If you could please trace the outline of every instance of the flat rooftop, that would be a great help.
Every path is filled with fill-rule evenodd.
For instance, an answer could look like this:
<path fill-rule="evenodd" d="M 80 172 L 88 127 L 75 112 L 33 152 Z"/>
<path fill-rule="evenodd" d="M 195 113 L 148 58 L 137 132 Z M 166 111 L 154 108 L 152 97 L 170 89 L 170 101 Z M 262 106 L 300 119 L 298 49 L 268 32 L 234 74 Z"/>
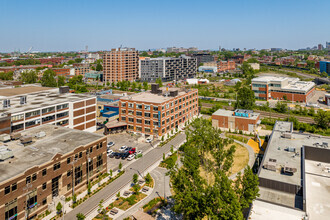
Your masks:
<path fill-rule="evenodd" d="M 163 90 L 163 94 L 154 94 L 149 91 L 138 93 L 129 96 L 121 97 L 120 100 L 125 101 L 137 101 L 145 103 L 154 103 L 159 104 L 172 100 L 177 97 L 187 94 L 187 92 L 183 91 L 179 91 L 179 89 L 175 88 L 168 88 L 167 92 L 166 89 L 167 88 L 158 88 L 162 90 Z M 178 95 L 174 97 L 169 96 L 169 92 L 171 91 L 178 91 Z M 168 93 L 167 97 L 166 95 L 165 97 L 164 93 Z"/>
<path fill-rule="evenodd" d="M 5 143 L 3 144 L 13 151 L 14 158 L 5 160 L 0 162 L 0 183 L 16 176 L 35 166 L 44 164 L 52 159 L 57 154 L 65 154 L 72 151 L 76 148 L 98 140 L 104 136 L 99 134 L 93 133 L 47 124 L 32 128 L 20 133 L 24 136 L 25 135 L 33 137 L 33 142 L 25 146 L 18 140 Z M 45 132 L 47 136 L 40 138 L 36 138 L 35 135 L 41 131 Z"/>
<path fill-rule="evenodd" d="M 13 96 L 22 95 L 29 93 L 33 93 L 43 91 L 54 89 L 54 88 L 45 87 L 37 86 L 25 86 L 21 87 L 13 88 L 8 88 L 0 89 L 0 98 Z"/>
<path fill-rule="evenodd" d="M 0 110 L 1 113 L 9 113 L 13 114 L 23 112 L 30 111 L 46 107 L 65 103 L 78 101 L 86 99 L 95 97 L 95 96 L 84 94 L 65 93 L 61 94 L 58 91 L 58 89 L 52 89 L 36 91 L 39 87 L 40 88 L 45 88 L 36 86 L 36 90 L 34 86 L 32 86 L 32 93 L 30 89 L 24 93 L 27 97 L 26 99 L 27 103 L 22 105 L 20 101 L 19 93 L 17 96 L 12 96 L 9 98 L 11 107 Z M 19 88 L 14 88 L 17 89 Z"/>
<path fill-rule="evenodd" d="M 227 110 L 223 109 L 218 109 L 217 111 L 212 114 L 213 115 L 229 117 L 242 118 L 251 119 L 256 120 L 260 114 L 258 113 L 250 113 L 250 117 L 246 117 L 234 115 L 234 111 Z M 241 109 L 240 111 L 242 111 Z"/>
<path fill-rule="evenodd" d="M 253 203 L 250 214 L 249 219 L 258 220 L 266 220 L 264 219 L 271 220 L 279 220 L 277 219 L 286 220 L 302 220 L 305 215 L 306 214 L 302 211 L 282 206 L 280 206 L 266 202 L 258 200 L 255 200 Z"/>
<path fill-rule="evenodd" d="M 306 207 L 308 215 L 310 219 L 324 220 L 328 220 L 330 215 L 330 171 L 329 173 L 330 167 L 330 163 L 322 163 L 315 161 L 305 160 L 306 174 L 305 172 L 306 182 Z"/>

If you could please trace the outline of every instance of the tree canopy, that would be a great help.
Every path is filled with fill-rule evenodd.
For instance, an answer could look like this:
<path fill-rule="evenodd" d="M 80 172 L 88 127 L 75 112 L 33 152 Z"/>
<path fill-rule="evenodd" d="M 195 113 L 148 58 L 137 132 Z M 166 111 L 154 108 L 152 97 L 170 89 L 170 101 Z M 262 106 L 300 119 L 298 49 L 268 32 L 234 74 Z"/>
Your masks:
<path fill-rule="evenodd" d="M 55 87 L 57 86 L 57 82 L 55 78 L 56 76 L 56 74 L 53 70 L 49 69 L 47 70 L 43 73 L 43 75 L 41 81 L 41 85 L 47 87 Z"/>
<path fill-rule="evenodd" d="M 245 86 L 240 88 L 239 87 L 237 94 L 237 101 L 235 104 L 235 108 L 238 109 L 238 108 L 243 109 L 247 109 L 252 110 L 255 104 L 255 96 L 253 91 L 249 88 Z"/>
<path fill-rule="evenodd" d="M 250 167 L 245 168 L 244 174 L 239 173 L 236 180 L 232 180 L 228 177 L 230 173 L 229 171 L 233 164 L 233 157 L 235 150 L 235 145 L 231 145 L 233 140 L 220 138 L 221 131 L 213 127 L 210 121 L 205 119 L 196 119 L 186 131 L 187 141 L 181 148 L 184 151 L 183 166 L 180 168 L 175 167 L 170 170 L 171 182 L 175 193 L 173 197 L 175 201 L 173 209 L 177 213 L 182 213 L 184 219 L 202 219 L 206 217 L 209 219 L 243 219 L 243 215 L 242 210 L 247 207 L 258 195 L 258 177 L 252 171 Z M 207 171 L 208 175 L 214 175 L 214 182 L 211 183 L 202 177 L 200 171 L 201 168 Z M 214 160 L 209 159 L 210 153 Z"/>
<path fill-rule="evenodd" d="M 318 127 L 319 126 L 321 128 L 325 129 L 329 127 L 330 125 L 330 112 L 322 110 L 321 108 L 314 117 L 314 120 Z"/>
<path fill-rule="evenodd" d="M 38 79 L 38 75 L 36 71 L 32 70 L 28 71 L 26 71 L 22 72 L 20 77 L 23 83 L 32 84 L 32 83 L 36 83 Z"/>

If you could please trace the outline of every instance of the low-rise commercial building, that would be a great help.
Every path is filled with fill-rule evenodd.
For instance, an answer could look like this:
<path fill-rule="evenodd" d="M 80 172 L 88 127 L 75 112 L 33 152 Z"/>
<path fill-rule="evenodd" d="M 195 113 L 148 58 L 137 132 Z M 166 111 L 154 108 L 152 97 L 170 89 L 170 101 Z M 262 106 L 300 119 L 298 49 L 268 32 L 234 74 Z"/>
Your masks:
<path fill-rule="evenodd" d="M 154 84 L 151 91 L 144 92 L 121 98 L 119 102 L 119 121 L 127 123 L 127 129 L 131 132 L 143 134 L 147 136 L 151 135 L 156 137 L 160 137 L 183 124 L 197 115 L 198 115 L 198 89 L 188 90 L 180 90 L 176 88 L 158 88 L 158 84 Z"/>
<path fill-rule="evenodd" d="M 256 213 L 256 209 L 252 208 L 251 217 L 260 216 L 256 219 L 265 219 L 278 207 L 286 207 L 288 213 L 294 216 L 289 219 L 301 219 L 301 214 L 303 211 L 305 218 L 322 220 L 328 219 L 330 213 L 330 209 L 325 208 L 330 202 L 330 193 L 328 189 L 330 186 L 329 178 L 330 152 L 329 146 L 330 142 L 330 138 L 317 135 L 318 136 L 293 132 L 293 124 L 290 122 L 277 121 L 274 127 L 266 148 L 258 173 L 259 179 L 259 196 L 256 200 L 268 203 L 272 205 L 272 210 L 264 212 L 262 217 L 261 212 Z M 301 212 L 294 213 L 290 210 L 301 210 Z M 259 205 L 253 202 L 253 206 Z"/>
<path fill-rule="evenodd" d="M 321 61 L 319 62 L 320 70 L 321 74 L 322 72 L 326 72 L 329 76 L 330 74 L 330 61 Z"/>
<path fill-rule="evenodd" d="M 297 78 L 282 77 L 268 76 L 262 76 L 252 79 L 251 87 L 255 94 L 255 97 L 259 99 L 267 100 L 271 99 L 286 100 L 302 102 L 307 102 L 309 98 L 313 96 L 315 91 L 315 83 L 307 81 L 301 81 Z"/>
<path fill-rule="evenodd" d="M 212 62 L 214 61 L 214 57 L 211 54 L 207 53 L 195 53 L 191 55 L 193 57 L 197 59 L 197 66 L 198 66 L 202 63 Z"/>
<path fill-rule="evenodd" d="M 152 58 L 146 57 L 139 60 L 139 75 L 142 81 L 154 82 L 159 78 L 165 81 L 170 81 L 191 78 L 195 76 L 197 71 L 197 59 L 184 55 L 182 55 L 178 58 L 168 57 Z"/>
<path fill-rule="evenodd" d="M 81 75 L 83 75 L 84 77 L 85 73 L 91 72 L 90 71 L 90 67 L 88 63 L 75 63 L 77 64 L 73 64 L 74 69 L 75 73 L 76 76 Z"/>
<path fill-rule="evenodd" d="M 68 93 L 69 89 L 66 87 L 62 87 L 58 89 L 30 85 L 16 88 L 0 88 L 0 109 L 2 116 L 11 116 L 11 122 L 10 129 L 6 128 L 1 128 L 0 133 L 16 132 L 24 130 L 44 124 L 51 124 L 60 125 L 80 130 L 92 131 L 96 131 L 96 98 L 97 97 L 83 94 L 76 94 Z"/>
<path fill-rule="evenodd" d="M 259 113 L 255 113 L 251 110 L 247 110 L 237 109 L 234 111 L 220 109 L 216 111 L 216 112 L 212 114 L 212 123 L 213 127 L 219 128 L 223 128 L 233 130 L 231 131 L 238 130 L 247 131 L 252 133 L 256 131 L 257 127 L 260 123 L 260 115 Z"/>
<path fill-rule="evenodd" d="M 199 72 L 213 73 L 217 73 L 217 67 L 209 66 L 200 66 L 198 69 Z"/>
<path fill-rule="evenodd" d="M 0 219 L 8 220 L 23 219 L 31 219 L 48 209 L 55 211 L 56 202 L 63 196 L 67 197 L 72 195 L 87 188 L 88 183 L 106 171 L 107 167 L 106 143 L 106 138 L 102 135 L 47 124 L 21 132 L 21 140 L 13 140 L 6 143 L 6 146 L 2 146 L 0 151 L 3 161 L 0 161 Z M 13 157 L 4 157 L 9 151 Z M 29 144 L 23 141 L 29 139 Z"/>

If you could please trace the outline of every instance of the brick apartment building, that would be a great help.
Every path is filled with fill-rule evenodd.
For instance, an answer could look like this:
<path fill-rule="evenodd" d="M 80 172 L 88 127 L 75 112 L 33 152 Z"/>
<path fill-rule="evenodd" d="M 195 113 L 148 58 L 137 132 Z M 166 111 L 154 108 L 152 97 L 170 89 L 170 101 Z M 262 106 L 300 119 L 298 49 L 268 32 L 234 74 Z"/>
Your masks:
<path fill-rule="evenodd" d="M 61 64 L 64 59 L 63 57 L 55 57 L 51 58 L 35 58 L 35 60 L 39 60 L 41 64 L 53 64 L 57 65 Z"/>
<path fill-rule="evenodd" d="M 182 91 L 176 88 L 158 88 L 158 84 L 154 84 L 151 91 L 136 94 L 126 97 L 122 97 L 119 102 L 119 120 L 122 122 L 126 122 L 128 131 L 143 134 L 147 136 L 151 135 L 152 136 L 159 137 L 169 132 L 176 127 L 178 127 L 198 114 L 198 89 Z"/>
<path fill-rule="evenodd" d="M 89 182 L 107 170 L 106 137 L 101 135 L 72 129 L 46 124 L 20 133 L 24 137 L 32 137 L 32 142 L 28 144 L 21 143 L 21 140 L 14 140 L 7 142 L 5 147 L 2 147 L 1 153 L 11 152 L 13 157 L 0 161 L 1 170 L 0 171 L 0 220 L 32 219 L 48 209 L 55 211 L 55 207 L 61 196 L 67 197 L 86 189 Z"/>
<path fill-rule="evenodd" d="M 197 69 L 197 59 L 189 56 L 181 55 L 179 58 L 167 57 L 152 58 L 146 57 L 139 60 L 139 77 L 143 81 L 154 82 L 159 78 L 166 82 L 169 81 L 184 79 L 188 78 L 192 78 L 196 75 Z"/>
<path fill-rule="evenodd" d="M 271 99 L 284 100 L 303 102 L 308 102 L 309 98 L 313 96 L 315 91 L 315 84 L 316 83 L 312 82 L 301 81 L 297 78 L 281 77 L 269 76 L 262 76 L 252 79 L 251 87 L 255 94 L 255 97 L 259 99 L 267 100 Z"/>
<path fill-rule="evenodd" d="M 10 66 L 0 67 L 0 72 L 4 72 L 5 73 L 18 70 L 24 70 L 35 69 L 39 67 L 52 67 L 52 65 L 26 65 L 22 66 Z"/>
<path fill-rule="evenodd" d="M 91 72 L 90 71 L 90 65 L 87 63 L 76 63 L 72 65 L 74 66 L 73 67 L 75 71 L 75 74 L 76 76 L 83 75 L 84 77 L 85 73 Z"/>
<path fill-rule="evenodd" d="M 246 110 L 238 109 L 234 111 L 224 110 L 225 109 L 220 109 L 213 113 L 212 116 L 212 123 L 213 127 L 231 129 L 232 131 L 237 130 L 247 131 L 253 133 L 256 129 L 259 123 L 260 118 L 260 114 L 258 113 L 254 113 L 254 112 L 250 110 Z"/>
<path fill-rule="evenodd" d="M 130 81 L 133 81 L 139 77 L 139 58 L 138 51 L 135 50 L 135 48 L 119 48 L 117 49 L 113 49 L 110 51 L 104 53 L 103 58 L 103 68 L 104 80 L 107 82 Z"/>
<path fill-rule="evenodd" d="M 0 109 L 2 113 L 0 118 L 4 119 L 10 116 L 10 123 L 8 128 L 8 123 L 0 123 L 0 133 L 18 132 L 24 130 L 44 124 L 50 124 L 59 125 L 79 130 L 94 131 L 96 130 L 96 98 L 88 95 L 80 94 L 64 93 L 68 91 L 68 87 L 65 92 L 61 87 L 60 91 L 57 89 L 35 86 L 25 86 L 17 88 L 0 88 Z"/>
<path fill-rule="evenodd" d="M 56 76 L 63 76 L 68 77 L 70 74 L 70 68 L 52 68 L 52 69 L 56 74 Z"/>
<path fill-rule="evenodd" d="M 217 64 L 217 70 L 219 73 L 222 72 L 231 70 L 235 70 L 236 68 L 236 63 L 234 61 L 230 60 L 228 61 L 218 61 Z"/>

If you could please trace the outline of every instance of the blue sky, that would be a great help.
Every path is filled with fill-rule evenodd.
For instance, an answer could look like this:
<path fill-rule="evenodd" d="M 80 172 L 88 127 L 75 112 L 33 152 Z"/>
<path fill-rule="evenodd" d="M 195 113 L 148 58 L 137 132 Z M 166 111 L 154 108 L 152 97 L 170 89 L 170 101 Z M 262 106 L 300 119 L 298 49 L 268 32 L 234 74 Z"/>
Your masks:
<path fill-rule="evenodd" d="M 326 0 L 203 0 L 196 1 L 192 0 L 93 0 L 0 0 L 0 52 L 6 52 L 16 50 L 26 51 L 32 46 L 33 50 L 44 51 L 64 51 L 83 50 L 87 44 L 90 51 L 99 50 L 107 50 L 120 46 L 134 47 L 140 50 L 152 48 L 164 48 L 172 46 L 190 47 L 195 46 L 201 49 L 217 49 L 220 45 L 224 48 L 255 48 L 259 49 L 275 47 L 295 49 L 316 45 L 330 40 L 330 1 Z"/>

